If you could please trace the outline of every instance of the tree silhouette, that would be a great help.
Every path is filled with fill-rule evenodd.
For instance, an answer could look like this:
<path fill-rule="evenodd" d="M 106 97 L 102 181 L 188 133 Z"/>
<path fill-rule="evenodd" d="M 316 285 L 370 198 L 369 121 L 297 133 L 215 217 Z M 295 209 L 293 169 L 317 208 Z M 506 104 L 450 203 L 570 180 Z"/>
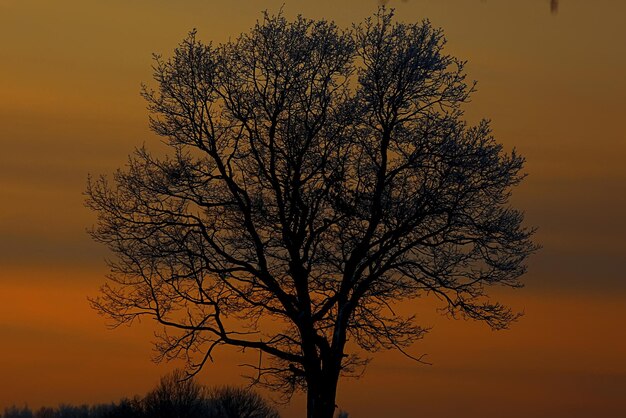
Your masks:
<path fill-rule="evenodd" d="M 272 407 L 258 394 L 248 389 L 235 387 L 225 386 L 226 387 L 213 388 L 208 391 L 207 398 L 207 411 L 206 418 L 280 418 L 278 412 Z"/>
<path fill-rule="evenodd" d="M 204 417 L 206 413 L 205 401 L 206 389 L 200 385 L 193 379 L 189 379 L 185 373 L 177 369 L 171 373 L 162 377 L 157 387 L 148 393 L 144 398 L 142 402 L 144 416 L 152 418 L 197 418 Z"/>
<path fill-rule="evenodd" d="M 34 413 L 26 406 L 19 408 L 15 406 L 5 408 L 4 413 L 0 413 L 0 418 L 163 418 L 281 418 L 276 410 L 258 394 L 249 389 L 229 386 L 213 388 L 208 388 L 199 384 L 185 372 L 176 370 L 171 373 L 162 377 L 158 385 L 144 397 L 124 398 L 117 403 L 75 406 L 63 404 L 55 408 L 47 407 L 42 407 Z"/>
<path fill-rule="evenodd" d="M 443 52 L 444 35 L 427 21 L 414 24 L 396 23 L 391 12 L 382 7 L 373 17 L 344 31 L 333 23 L 265 14 L 252 30 L 220 46 L 202 44 L 192 31 L 168 60 L 155 56 L 154 73 L 156 88 L 144 87 L 143 94 L 149 105 L 152 130 L 164 138 L 172 153 L 160 158 L 141 147 L 130 158 L 126 168 L 115 173 L 112 184 L 104 177 L 89 180 L 86 204 L 99 214 L 91 235 L 114 252 L 109 279 L 92 305 L 120 325 L 150 315 L 166 327 L 156 344 L 162 359 L 186 357 L 192 372 L 203 367 L 217 347 L 225 345 L 260 351 L 253 380 L 289 395 L 298 389 L 306 390 L 308 418 L 332 418 L 339 376 L 359 373 L 366 362 L 362 353 L 394 348 L 403 351 L 427 331 L 392 306 L 423 296 L 437 297 L 448 314 L 484 321 L 495 329 L 505 328 L 517 315 L 485 294 L 491 285 L 519 286 L 525 260 L 536 248 L 530 240 L 533 231 L 522 226 L 523 214 L 509 207 L 510 189 L 522 180 L 523 158 L 514 152 L 506 154 L 492 136 L 487 120 L 468 127 L 461 108 L 475 88 L 465 81 L 464 62 Z"/>

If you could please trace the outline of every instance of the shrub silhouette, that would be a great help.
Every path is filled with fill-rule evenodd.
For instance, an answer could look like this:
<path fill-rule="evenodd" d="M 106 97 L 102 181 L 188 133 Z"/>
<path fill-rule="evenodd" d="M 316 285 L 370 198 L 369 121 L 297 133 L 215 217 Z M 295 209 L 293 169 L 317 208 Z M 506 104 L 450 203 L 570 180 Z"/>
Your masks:
<path fill-rule="evenodd" d="M 208 410 L 207 418 L 279 418 L 278 412 L 263 399 L 260 395 L 248 389 L 243 388 L 227 386 L 210 390 L 208 396 L 207 402 Z"/>
<path fill-rule="evenodd" d="M 33 414 L 31 410 L 26 406 L 19 408 L 15 406 L 10 406 L 12 407 L 5 408 L 4 413 L 2 416 L 4 418 L 33 418 Z"/>
<path fill-rule="evenodd" d="M 146 395 L 143 401 L 143 414 L 147 418 L 279 418 L 278 412 L 259 395 L 248 389 L 228 386 L 208 389 L 187 376 L 183 371 L 177 370 L 163 377 L 157 387 Z"/>
<path fill-rule="evenodd" d="M 22 407 L 12 406 L 5 409 L 0 418 L 280 418 L 278 412 L 258 394 L 248 389 L 228 386 L 209 389 L 188 376 L 184 371 L 176 370 L 171 373 L 163 376 L 157 386 L 143 397 L 125 398 L 116 403 L 78 406 L 62 404 L 56 408 L 42 407 L 34 412 L 26 406 Z"/>
<path fill-rule="evenodd" d="M 173 372 L 163 377 L 157 387 L 146 395 L 143 401 L 144 413 L 146 417 L 161 418 L 192 418 L 205 416 L 205 397 L 206 389 L 194 380 L 189 378 L 185 373 L 179 370 Z"/>
<path fill-rule="evenodd" d="M 93 415 L 94 418 L 142 418 L 145 416 L 143 408 L 143 400 L 137 397 L 132 399 L 123 399 L 117 404 L 113 404 L 106 406 L 98 406 L 101 408 L 101 412 Z"/>

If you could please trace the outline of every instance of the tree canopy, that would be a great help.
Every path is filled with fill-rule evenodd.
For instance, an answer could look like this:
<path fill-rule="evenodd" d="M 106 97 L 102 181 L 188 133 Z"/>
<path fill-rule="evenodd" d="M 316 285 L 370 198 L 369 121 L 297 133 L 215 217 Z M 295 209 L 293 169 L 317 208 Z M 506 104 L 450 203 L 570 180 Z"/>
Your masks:
<path fill-rule="evenodd" d="M 395 22 L 393 13 L 382 7 L 372 18 L 345 30 L 331 22 L 266 14 L 249 32 L 221 45 L 204 44 L 191 32 L 170 58 L 154 57 L 154 85 L 142 89 L 149 108 L 152 131 L 165 139 L 171 153 L 160 157 L 143 148 L 137 149 L 124 169 L 116 172 L 111 183 L 105 176 L 89 180 L 87 205 L 99 214 L 91 235 L 114 251 L 109 279 L 93 306 L 120 325 L 148 315 L 166 326 L 157 346 L 163 358 L 186 357 L 193 371 L 202 368 L 216 348 L 225 345 L 260 351 L 253 379 L 288 394 L 303 388 L 308 394 L 309 417 L 332 417 L 339 375 L 357 373 L 366 361 L 363 352 L 406 348 L 426 332 L 411 315 L 403 316 L 392 308 L 401 301 L 414 301 L 423 295 L 439 298 L 448 314 L 480 320 L 497 329 L 506 328 L 518 315 L 489 297 L 486 291 L 492 285 L 519 287 L 527 256 L 537 248 L 531 241 L 533 230 L 522 226 L 523 214 L 509 205 L 510 190 L 523 179 L 523 158 L 514 151 L 507 153 L 493 137 L 487 119 L 472 127 L 463 120 L 462 105 L 468 101 L 475 85 L 466 81 L 464 62 L 444 52 L 444 33 L 426 21 L 411 24 Z"/>

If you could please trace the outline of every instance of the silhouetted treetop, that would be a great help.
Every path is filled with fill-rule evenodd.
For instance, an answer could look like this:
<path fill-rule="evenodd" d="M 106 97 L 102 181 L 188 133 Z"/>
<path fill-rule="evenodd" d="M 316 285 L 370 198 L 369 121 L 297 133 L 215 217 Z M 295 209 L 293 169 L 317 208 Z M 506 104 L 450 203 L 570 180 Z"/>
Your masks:
<path fill-rule="evenodd" d="M 483 321 L 496 329 L 505 328 L 517 315 L 488 297 L 486 290 L 491 285 L 519 286 L 527 256 L 537 248 L 530 240 L 533 231 L 522 226 L 523 214 L 509 206 L 510 189 L 522 180 L 523 158 L 514 152 L 506 153 L 493 137 L 487 120 L 471 127 L 462 120 L 462 107 L 475 87 L 466 81 L 464 62 L 444 52 L 444 34 L 427 21 L 411 24 L 394 22 L 393 14 L 382 7 L 376 15 L 349 29 L 340 29 L 332 22 L 265 14 L 250 32 L 221 45 L 203 44 L 192 31 L 168 59 L 155 56 L 153 87 L 144 87 L 152 130 L 167 141 L 172 153 L 160 158 L 141 147 L 132 155 L 125 169 L 116 172 L 111 183 L 104 177 L 89 181 L 87 203 L 99 216 L 91 235 L 114 251 L 109 281 L 93 305 L 120 325 L 147 314 L 166 326 L 157 346 L 163 358 L 185 357 L 194 371 L 206 364 L 215 348 L 225 345 L 258 350 L 262 354 L 252 379 L 288 394 L 297 389 L 307 390 L 309 417 L 332 417 L 339 375 L 359 373 L 366 361 L 359 350 L 404 349 L 426 333 L 413 317 L 393 310 L 393 304 L 427 295 L 440 299 L 448 313 Z"/>
<path fill-rule="evenodd" d="M 159 384 L 142 398 L 122 399 L 118 403 L 75 406 L 63 404 L 55 408 L 49 407 L 42 407 L 34 412 L 26 406 L 19 408 L 15 406 L 4 409 L 4 413 L 0 413 L 0 418 L 280 418 L 275 408 L 269 404 L 259 395 L 249 389 L 229 386 L 208 388 L 200 384 L 180 369 L 161 377 Z"/>

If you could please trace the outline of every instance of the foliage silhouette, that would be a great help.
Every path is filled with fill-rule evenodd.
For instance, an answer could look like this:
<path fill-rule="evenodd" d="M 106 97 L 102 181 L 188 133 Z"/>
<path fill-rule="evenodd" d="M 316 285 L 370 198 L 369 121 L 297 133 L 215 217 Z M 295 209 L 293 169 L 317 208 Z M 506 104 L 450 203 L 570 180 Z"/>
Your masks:
<path fill-rule="evenodd" d="M 114 251 L 109 280 L 92 305 L 119 325 L 149 315 L 165 326 L 157 345 L 161 359 L 186 358 L 192 373 L 203 367 L 216 347 L 229 346 L 260 351 L 252 380 L 290 396 L 296 389 L 306 390 L 308 418 L 331 418 L 334 414 L 337 383 L 341 375 L 359 375 L 368 360 L 362 353 L 386 349 L 404 350 L 426 333 L 411 314 L 401 315 L 392 305 L 426 296 L 438 298 L 447 314 L 483 321 L 495 329 L 506 328 L 518 315 L 487 296 L 486 288 L 495 285 L 519 287 L 527 256 L 537 248 L 530 239 L 533 231 L 522 226 L 523 214 L 509 206 L 510 189 L 522 180 L 523 158 L 513 151 L 508 155 L 494 139 L 487 121 L 469 127 L 463 120 L 462 106 L 475 88 L 466 82 L 464 62 L 443 52 L 444 34 L 426 21 L 414 24 L 396 23 L 391 12 L 382 7 L 375 16 L 345 31 L 332 22 L 266 15 L 250 32 L 219 46 L 201 44 L 193 31 L 167 60 L 156 55 L 154 67 L 155 90 L 145 86 L 143 93 L 151 113 L 151 128 L 167 142 L 172 154 L 160 159 L 144 148 L 136 150 L 126 169 L 117 171 L 111 184 L 105 177 L 89 180 L 86 204 L 99 215 L 91 235 Z"/>
<path fill-rule="evenodd" d="M 33 418 L 33 414 L 31 410 L 26 406 L 20 408 L 16 406 L 5 408 L 4 412 L 2 416 L 4 418 Z"/>
<path fill-rule="evenodd" d="M 205 388 L 197 383 L 194 379 L 188 379 L 185 373 L 179 370 L 175 371 L 163 377 L 157 387 L 146 395 L 143 400 L 143 411 L 146 416 L 156 418 L 190 418 L 206 416 L 205 405 Z"/>
<path fill-rule="evenodd" d="M 19 408 L 15 406 L 5 409 L 4 413 L 0 414 L 0 418 L 280 418 L 278 412 L 260 396 L 249 389 L 232 387 L 213 388 L 209 389 L 199 384 L 181 371 L 177 370 L 162 378 L 157 386 L 142 398 L 124 399 L 115 404 L 105 404 L 90 406 L 84 405 L 80 406 L 62 405 L 56 408 L 43 407 L 33 413 L 28 407 Z"/>
<path fill-rule="evenodd" d="M 104 418 L 147 418 L 147 414 L 144 413 L 143 402 L 140 398 L 136 397 L 132 399 L 122 399 L 118 404 L 114 404 L 102 407 L 100 410 L 101 416 Z M 99 415 L 94 415 L 94 417 L 99 417 Z"/>
<path fill-rule="evenodd" d="M 212 418 L 279 418 L 278 412 L 256 393 L 244 388 L 227 386 L 209 390 L 207 397 L 208 411 L 207 417 Z"/>

